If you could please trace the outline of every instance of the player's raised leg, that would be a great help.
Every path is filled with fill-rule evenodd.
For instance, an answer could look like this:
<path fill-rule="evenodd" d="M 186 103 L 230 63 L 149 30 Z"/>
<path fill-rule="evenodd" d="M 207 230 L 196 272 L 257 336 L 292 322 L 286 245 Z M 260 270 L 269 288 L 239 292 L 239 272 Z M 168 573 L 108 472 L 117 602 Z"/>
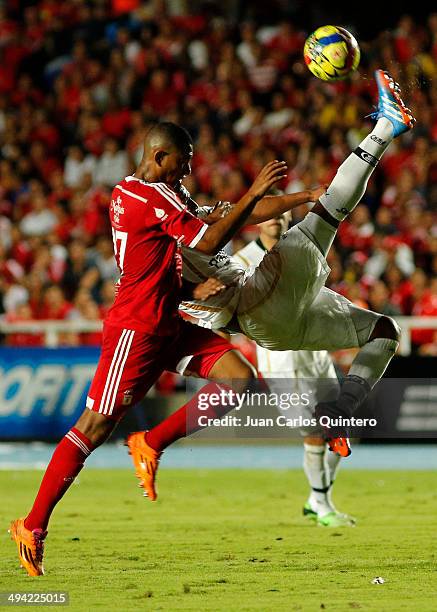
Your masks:
<path fill-rule="evenodd" d="M 317 244 L 325 256 L 332 243 L 339 223 L 353 210 L 360 200 L 366 188 L 368 180 L 381 157 L 393 139 L 412 128 L 415 120 L 401 99 L 399 87 L 386 72 L 379 70 L 375 74 L 379 96 L 378 109 L 375 115 L 377 122 L 373 131 L 341 165 L 333 181 L 307 218 L 300 225 L 301 229 Z M 382 376 L 399 345 L 399 328 L 391 318 L 371 313 L 366 313 L 357 308 L 351 308 L 350 313 L 361 349 L 357 355 L 342 386 L 339 400 L 334 403 L 319 404 L 316 410 L 317 417 L 349 416 L 361 404 L 371 389 Z M 347 456 L 351 452 L 342 444 L 335 448 L 335 441 L 333 450 Z"/>

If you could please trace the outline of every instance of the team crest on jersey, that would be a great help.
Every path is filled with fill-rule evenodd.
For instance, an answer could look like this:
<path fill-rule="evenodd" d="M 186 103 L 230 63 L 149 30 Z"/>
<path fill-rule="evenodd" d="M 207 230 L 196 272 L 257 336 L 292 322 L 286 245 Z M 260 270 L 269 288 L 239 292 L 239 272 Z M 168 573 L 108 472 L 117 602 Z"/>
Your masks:
<path fill-rule="evenodd" d="M 155 214 L 158 219 L 166 219 L 168 215 L 167 215 L 163 209 L 156 208 L 154 207 Z"/>
<path fill-rule="evenodd" d="M 111 200 L 111 208 L 113 216 L 115 223 L 119 223 L 120 221 L 120 215 L 124 213 L 125 211 L 124 207 L 120 205 L 122 201 L 120 196 L 116 196 L 118 197 L 115 200 Z"/>
<path fill-rule="evenodd" d="M 229 264 L 229 256 L 225 251 L 221 250 L 209 261 L 209 265 L 210 267 L 214 267 L 218 269 L 223 267 Z"/>

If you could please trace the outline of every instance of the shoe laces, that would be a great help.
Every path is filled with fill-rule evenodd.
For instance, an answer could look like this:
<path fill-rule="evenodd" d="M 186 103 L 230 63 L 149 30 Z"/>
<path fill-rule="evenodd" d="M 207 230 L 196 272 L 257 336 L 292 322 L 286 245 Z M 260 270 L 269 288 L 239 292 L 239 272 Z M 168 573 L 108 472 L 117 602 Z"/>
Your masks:
<path fill-rule="evenodd" d="M 365 119 L 369 118 L 373 120 L 376 120 L 380 118 L 382 113 L 382 109 L 379 106 L 377 107 L 374 106 L 375 110 L 364 117 Z M 404 111 L 408 116 L 410 119 L 412 125 L 417 122 L 413 115 L 411 110 L 404 105 L 401 101 L 397 101 Z"/>
<path fill-rule="evenodd" d="M 42 529 L 36 529 L 32 531 L 35 544 L 36 560 L 38 563 L 42 562 L 44 550 L 44 541 L 47 535 L 47 531 L 43 531 Z"/>
<path fill-rule="evenodd" d="M 373 120 L 374 120 L 378 119 L 381 111 L 380 111 L 379 107 L 373 107 L 376 109 L 364 117 L 365 119 L 370 118 Z"/>

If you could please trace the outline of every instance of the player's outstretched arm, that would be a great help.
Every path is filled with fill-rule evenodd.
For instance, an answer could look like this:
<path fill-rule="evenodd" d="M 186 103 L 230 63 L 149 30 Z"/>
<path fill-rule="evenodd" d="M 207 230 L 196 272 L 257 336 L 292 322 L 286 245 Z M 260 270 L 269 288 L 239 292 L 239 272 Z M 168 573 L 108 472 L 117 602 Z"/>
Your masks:
<path fill-rule="evenodd" d="M 208 254 L 212 254 L 225 245 L 242 225 L 246 223 L 255 206 L 265 195 L 270 188 L 277 182 L 286 177 L 285 173 L 287 168 L 286 163 L 275 160 L 267 164 L 260 172 L 248 191 L 235 205 L 227 215 L 208 227 L 202 238 L 197 244 L 195 249 Z"/>
<path fill-rule="evenodd" d="M 297 207 L 310 202 L 316 202 L 319 198 L 326 190 L 327 186 L 321 186 L 314 189 L 295 193 L 273 196 L 264 196 L 255 206 L 252 212 L 248 217 L 246 223 L 251 225 L 258 224 L 276 217 Z M 209 225 L 211 225 L 221 218 L 227 215 L 234 205 L 229 202 L 221 201 L 216 203 L 210 214 L 203 220 Z"/>
<path fill-rule="evenodd" d="M 321 186 L 314 189 L 290 194 L 271 196 L 266 196 L 256 204 L 252 212 L 247 219 L 247 223 L 252 224 L 257 224 L 279 216 L 284 213 L 290 211 L 299 206 L 311 202 L 316 202 L 319 198 L 326 190 L 326 186 Z"/>

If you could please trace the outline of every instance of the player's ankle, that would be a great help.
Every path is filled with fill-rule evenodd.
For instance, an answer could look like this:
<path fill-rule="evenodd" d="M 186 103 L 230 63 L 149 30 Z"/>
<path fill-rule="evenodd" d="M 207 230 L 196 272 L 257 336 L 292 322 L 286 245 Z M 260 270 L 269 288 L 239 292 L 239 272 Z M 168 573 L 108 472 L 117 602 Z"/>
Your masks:
<path fill-rule="evenodd" d="M 312 209 L 311 212 L 318 215 L 320 217 L 330 225 L 335 228 L 339 227 L 341 221 L 333 216 L 323 205 L 319 200 Z M 345 210 L 345 216 L 350 213 L 348 210 Z"/>
<path fill-rule="evenodd" d="M 350 417 L 359 407 L 365 400 L 371 390 L 371 387 L 366 379 L 356 375 L 347 375 L 343 382 L 340 395 L 337 401 L 338 410 L 342 417 Z"/>
<path fill-rule="evenodd" d="M 32 520 L 30 516 L 27 516 L 24 521 L 23 523 L 25 528 L 32 532 L 35 530 L 41 530 L 43 533 L 46 529 L 46 525 L 44 528 L 39 524 L 37 524 L 33 521 Z"/>
<path fill-rule="evenodd" d="M 144 435 L 144 439 L 147 445 L 153 450 L 158 453 L 163 452 L 164 448 L 157 438 L 158 437 L 154 436 L 152 431 L 146 431 Z"/>
<path fill-rule="evenodd" d="M 326 494 L 322 497 L 318 494 L 312 491 L 308 499 L 307 503 L 310 508 L 319 515 L 323 516 L 333 511 L 333 509 L 330 504 Z"/>
<path fill-rule="evenodd" d="M 370 137 L 374 136 L 382 140 L 384 142 L 378 144 L 387 144 L 393 139 L 394 125 L 389 119 L 385 117 L 381 117 L 376 123 Z M 372 139 L 375 141 L 375 138 Z"/>

